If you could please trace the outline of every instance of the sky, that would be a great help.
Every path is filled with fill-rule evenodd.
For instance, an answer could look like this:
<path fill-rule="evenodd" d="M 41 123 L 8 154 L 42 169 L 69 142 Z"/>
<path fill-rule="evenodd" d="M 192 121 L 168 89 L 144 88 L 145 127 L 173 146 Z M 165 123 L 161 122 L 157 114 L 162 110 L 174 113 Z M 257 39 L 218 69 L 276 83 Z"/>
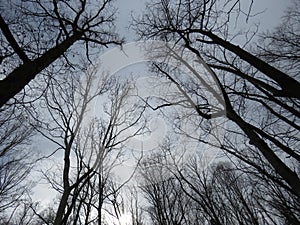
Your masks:
<path fill-rule="evenodd" d="M 263 12 L 256 16 L 251 22 L 255 22 L 259 21 L 261 29 L 261 31 L 272 28 L 278 24 L 283 13 L 286 8 L 291 4 L 293 0 L 253 0 L 253 13 Z M 144 8 L 146 0 L 116 0 L 115 4 L 118 8 L 117 23 L 117 30 L 125 37 L 127 42 L 135 41 L 137 37 L 132 29 L 128 29 L 130 22 L 131 18 L 131 14 L 136 15 L 141 14 Z M 242 0 L 246 3 L 245 5 L 249 4 L 252 0 Z"/>
<path fill-rule="evenodd" d="M 280 21 L 280 19 L 285 9 L 291 4 L 293 0 L 253 0 L 253 13 L 263 12 L 257 16 L 249 23 L 259 21 L 260 25 L 260 31 L 264 31 L 269 30 L 275 27 Z M 115 0 L 115 4 L 118 9 L 116 25 L 117 27 L 117 31 L 121 36 L 125 37 L 127 43 L 135 41 L 137 37 L 132 29 L 130 29 L 131 15 L 137 16 L 141 14 L 144 8 L 146 0 Z M 47 185 L 39 185 L 33 190 L 34 196 L 33 200 L 39 200 L 45 203 L 50 203 L 55 195 L 56 197 L 56 192 L 50 190 Z M 43 147 L 42 140 L 35 140 L 40 144 L 38 145 Z M 250 0 L 243 0 L 243 2 L 250 2 Z M 50 147 L 48 143 L 49 149 Z"/>
<path fill-rule="evenodd" d="M 258 15 L 252 22 L 256 21 L 260 21 L 261 31 L 273 28 L 277 24 L 279 23 L 281 17 L 283 12 L 286 8 L 293 0 L 254 0 L 253 8 L 253 12 L 257 13 L 258 12 L 264 12 Z M 116 0 L 115 4 L 118 9 L 118 14 L 116 15 L 117 19 L 116 25 L 117 27 L 117 31 L 120 35 L 125 37 L 127 43 L 135 41 L 137 37 L 132 29 L 129 28 L 131 19 L 131 14 L 137 15 L 143 11 L 145 0 Z M 35 199 L 45 199 L 45 192 L 48 192 L 48 202 L 53 196 L 49 195 L 49 191 L 44 188 L 40 187 L 35 189 Z"/>
<path fill-rule="evenodd" d="M 293 1 L 294 0 L 258 0 L 260 1 L 254 0 L 255 1 L 253 10 L 258 12 L 262 10 L 266 10 L 261 14 L 256 17 L 260 21 L 262 28 L 266 29 L 271 28 L 277 25 L 280 21 L 281 16 L 288 6 L 290 6 Z"/>
<path fill-rule="evenodd" d="M 115 4 L 118 9 L 117 19 L 116 23 L 117 27 L 117 31 L 118 31 L 125 37 L 127 42 L 130 42 L 136 40 L 136 35 L 135 35 L 133 30 L 129 28 L 131 20 L 131 15 L 137 15 L 141 13 L 145 5 L 146 0 L 116 0 Z"/>

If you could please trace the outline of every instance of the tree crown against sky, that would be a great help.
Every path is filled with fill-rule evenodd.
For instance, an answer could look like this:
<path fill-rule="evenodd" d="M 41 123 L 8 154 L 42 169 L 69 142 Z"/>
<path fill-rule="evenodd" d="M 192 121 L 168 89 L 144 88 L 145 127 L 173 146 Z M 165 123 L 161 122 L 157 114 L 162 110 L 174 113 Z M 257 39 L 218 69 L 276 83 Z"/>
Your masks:
<path fill-rule="evenodd" d="M 79 224 L 124 223 L 122 215 L 127 207 L 135 225 L 147 223 L 140 215 L 146 215 L 150 223 L 163 225 L 170 224 L 299 224 L 299 218 L 299 135 L 299 58 L 297 50 L 299 46 L 299 4 L 295 1 L 293 6 L 288 9 L 282 21 L 275 30 L 257 34 L 255 28 L 241 32 L 235 25 L 240 19 L 251 21 L 254 2 L 231 1 L 151 0 L 141 16 L 134 18 L 132 26 L 143 40 L 162 40 L 174 44 L 151 49 L 155 59 L 149 68 L 162 80 L 161 85 L 176 87 L 178 96 L 160 96 L 159 102 L 163 104 L 152 108 L 149 101 L 140 96 L 141 106 L 135 110 L 136 104 L 122 111 L 130 91 L 126 85 L 109 82 L 99 88 L 99 92 L 87 94 L 91 84 L 96 84 L 89 76 L 91 71 L 85 68 L 86 63 L 95 63 L 99 47 L 119 45 L 123 42 L 114 28 L 116 12 L 110 0 L 96 1 L 45 1 L 32 0 L 5 3 L 15 11 L 11 14 L 1 9 L 1 63 L 4 72 L 0 83 L 1 111 L 0 154 L 1 159 L 0 178 L 5 177 L 0 194 L 5 203 L 12 216 L 3 218 L 4 222 L 22 224 L 29 222 L 43 224 Z M 162 113 L 172 125 L 171 137 L 157 150 L 161 153 L 139 161 L 137 166 L 139 186 L 123 195 L 124 185 L 117 182 L 110 169 L 116 164 L 125 162 L 120 160 L 127 139 L 148 130 L 147 117 L 143 112 L 147 108 Z M 43 171 L 44 181 L 58 193 L 54 205 L 45 210 L 30 198 L 30 194 L 19 177 L 33 174 L 30 169 L 37 164 L 22 159 L 30 149 L 29 141 L 34 141 L 36 133 L 53 142 L 56 147 L 49 146 L 51 154 L 40 157 L 38 161 L 43 162 L 56 156 L 59 163 L 56 170 Z M 103 108 L 106 116 L 85 127 L 82 121 L 88 111 L 89 100 L 108 92 L 112 95 L 105 98 L 111 102 Z M 179 146 L 189 150 L 190 142 L 202 143 L 194 157 L 180 165 L 173 141 L 182 135 L 190 141 Z M 208 167 L 202 165 L 200 153 L 205 146 L 217 148 L 223 153 L 223 158 Z M 213 133 L 214 119 L 225 118 L 227 125 L 221 138 Z M 141 130 L 128 137 L 118 136 L 123 131 L 131 126 L 142 125 Z M 216 82 L 218 89 L 217 93 L 203 77 L 204 66 L 206 75 Z M 192 62 L 184 59 L 185 54 L 192 54 L 196 60 Z M 217 108 L 209 102 L 212 97 L 220 103 Z M 193 128 L 193 132 L 187 132 L 182 128 L 187 124 Z M 15 201 L 4 193 L 17 193 Z M 121 124 L 130 125 L 124 128 L 118 128 Z M 144 202 L 137 202 L 142 194 Z M 167 64 L 172 60 L 178 64 Z M 106 75 L 101 76 L 105 82 Z"/>
<path fill-rule="evenodd" d="M 236 1 L 151 1 L 144 15 L 135 21 L 135 28 L 142 38 L 172 41 L 178 45 L 182 45 L 206 63 L 210 69 L 212 76 L 220 86 L 225 103 L 226 117 L 239 129 L 236 135 L 233 130 L 227 130 L 231 135 L 221 147 L 244 161 L 269 177 L 277 174 L 291 187 L 291 191 L 299 197 L 299 178 L 297 174 L 299 159 L 299 152 L 297 148 L 297 136 L 299 132 L 299 126 L 298 122 L 299 116 L 299 87 L 298 74 L 293 76 L 276 68 L 276 64 L 270 63 L 262 57 L 259 57 L 254 45 L 246 42 L 244 46 L 235 45 L 232 39 L 236 35 L 229 30 L 230 18 L 240 18 L 243 14 L 241 2 Z M 172 82 L 182 86 L 181 91 L 196 96 L 193 106 L 201 118 L 211 119 L 205 110 L 210 107 L 207 103 L 207 97 L 200 92 L 204 84 L 202 80 L 197 81 L 198 87 L 191 87 L 185 83 L 183 74 L 178 76 L 168 65 L 156 64 L 155 66 L 158 72 L 165 76 Z M 288 41 L 294 37 L 288 36 L 288 32 L 283 34 L 277 31 L 272 35 L 278 35 L 277 39 L 292 47 L 293 43 Z M 297 14 L 293 13 L 293 7 L 286 17 L 291 21 L 297 19 Z M 266 159 L 262 165 L 268 165 L 269 169 L 262 167 L 256 160 L 262 156 Z M 286 56 L 284 52 L 282 57 L 278 57 L 276 63 L 285 65 L 280 60 Z M 161 53 L 164 60 L 175 56 Z M 191 73 L 194 73 L 192 69 L 192 63 L 186 61 L 182 63 L 190 66 Z M 264 50 L 272 55 L 277 54 L 270 49 Z M 292 158 L 291 162 L 286 162 L 285 157 Z M 238 142 L 231 137 L 239 137 Z M 245 37 L 252 34 L 246 31 Z M 245 149 L 245 154 L 238 149 Z M 251 8 L 246 16 L 250 16 Z M 285 27 L 290 30 L 292 26 Z M 200 106 L 206 105 L 202 110 Z M 293 4 L 297 9 L 297 3 Z M 294 28 L 292 32 L 298 32 Z M 259 43 L 255 45 L 261 48 Z M 275 46 L 277 42 L 272 42 Z M 281 49 L 278 45 L 276 49 Z"/>
<path fill-rule="evenodd" d="M 2 42 L 3 47 L 2 52 L 1 61 L 5 68 L 3 69 L 4 75 L 0 83 L 1 87 L 1 106 L 14 97 L 28 85 L 31 80 L 35 79 L 37 75 L 54 63 L 59 67 L 64 67 L 70 69 L 76 67 L 71 56 L 83 55 L 90 59 L 97 49 L 111 45 L 120 45 L 123 41 L 114 30 L 115 12 L 110 0 L 103 1 L 98 4 L 92 1 L 75 1 L 73 2 L 52 0 L 54 1 L 23 1 L 9 2 L 5 3 L 5 8 L 10 8 L 12 13 L 2 10 L 0 21 L 1 29 L 3 37 Z M 80 43 L 75 51 L 69 52 L 76 43 Z"/>

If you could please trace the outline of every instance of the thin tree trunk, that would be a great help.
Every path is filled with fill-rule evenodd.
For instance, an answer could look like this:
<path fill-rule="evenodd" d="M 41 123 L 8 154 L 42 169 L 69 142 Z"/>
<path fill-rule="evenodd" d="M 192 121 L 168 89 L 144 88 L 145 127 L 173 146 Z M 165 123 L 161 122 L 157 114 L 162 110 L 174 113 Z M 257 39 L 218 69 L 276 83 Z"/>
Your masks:
<path fill-rule="evenodd" d="M 66 147 L 64 157 L 63 179 L 63 194 L 59 204 L 54 222 L 54 224 L 52 225 L 61 225 L 62 223 L 65 212 L 70 194 L 72 189 L 70 186 L 69 180 L 70 164 L 70 155 L 72 143 L 74 139 L 74 136 L 72 136 L 70 142 L 68 143 L 66 138 L 65 137 Z"/>

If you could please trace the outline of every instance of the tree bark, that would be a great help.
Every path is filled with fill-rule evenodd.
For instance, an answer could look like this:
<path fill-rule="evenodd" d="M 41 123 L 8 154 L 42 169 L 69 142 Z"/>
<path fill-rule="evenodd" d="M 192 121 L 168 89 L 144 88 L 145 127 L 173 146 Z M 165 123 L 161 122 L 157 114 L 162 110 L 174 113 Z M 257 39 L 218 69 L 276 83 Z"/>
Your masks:
<path fill-rule="evenodd" d="M 10 73 L 7 77 L 0 81 L 0 108 L 5 104 L 25 87 L 32 80 L 36 77 L 38 73 L 39 73 L 46 68 L 57 59 L 64 54 L 64 52 L 78 40 L 79 40 L 82 34 L 79 32 L 75 32 L 74 34 L 56 46 L 52 48 L 47 51 L 41 56 L 32 61 L 27 61 L 25 62 Z"/>

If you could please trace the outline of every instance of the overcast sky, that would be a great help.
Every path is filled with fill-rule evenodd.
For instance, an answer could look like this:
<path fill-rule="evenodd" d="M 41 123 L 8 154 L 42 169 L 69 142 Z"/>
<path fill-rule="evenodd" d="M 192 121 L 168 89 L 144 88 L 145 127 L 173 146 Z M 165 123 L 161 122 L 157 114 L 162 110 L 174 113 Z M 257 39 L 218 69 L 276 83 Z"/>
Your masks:
<path fill-rule="evenodd" d="M 261 26 L 261 30 L 265 30 L 274 26 L 280 22 L 280 18 L 283 14 L 284 10 L 291 4 L 292 0 L 254 0 L 255 2 L 253 6 L 253 11 L 255 13 L 264 11 L 263 13 L 257 16 L 256 21 L 260 21 Z M 130 42 L 135 41 L 137 37 L 135 36 L 134 32 L 129 27 L 131 19 L 131 13 L 137 15 L 141 13 L 144 7 L 146 0 L 116 0 L 116 5 L 118 8 L 118 14 L 116 15 L 117 19 L 117 32 L 126 38 L 126 42 Z M 50 190 L 40 186 L 35 189 L 35 198 L 38 199 L 51 201 L 51 199 L 55 196 L 55 192 L 53 192 L 54 196 L 48 193 Z M 47 193 L 47 197 L 45 197 L 45 193 Z M 248 0 L 244 0 L 245 2 Z"/>
<path fill-rule="evenodd" d="M 293 0 L 254 0 L 253 7 L 253 13 L 264 12 L 255 18 L 255 21 L 259 21 L 261 25 L 259 29 L 264 30 L 274 27 L 277 23 L 278 24 L 283 13 L 286 8 L 290 5 Z M 117 24 L 118 31 L 125 36 L 127 42 L 135 41 L 136 37 L 134 33 L 131 29 L 127 29 L 130 23 L 131 17 L 131 12 L 135 15 L 142 13 L 146 0 L 116 0 L 116 6 L 118 7 Z M 249 4 L 252 0 L 242 0 L 245 5 Z"/>

